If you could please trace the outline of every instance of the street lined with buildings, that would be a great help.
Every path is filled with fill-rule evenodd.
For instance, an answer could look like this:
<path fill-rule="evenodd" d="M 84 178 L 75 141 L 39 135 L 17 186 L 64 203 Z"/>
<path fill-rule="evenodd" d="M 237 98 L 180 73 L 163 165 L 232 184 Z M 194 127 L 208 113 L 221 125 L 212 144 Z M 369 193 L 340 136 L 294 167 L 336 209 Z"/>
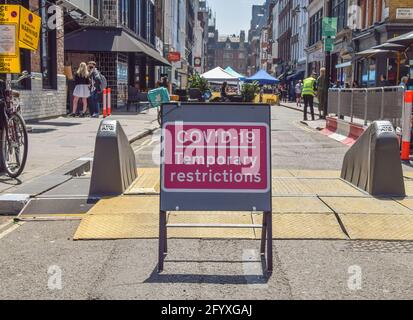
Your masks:
<path fill-rule="evenodd" d="M 158 243 L 156 239 L 72 241 L 79 227 L 79 221 L 29 221 L 9 229 L 10 225 L 0 229 L 0 233 L 11 230 L 0 239 L 0 283 L 0 299 L 90 299 L 94 300 L 121 299 L 213 300 L 230 299 L 238 300 L 265 299 L 407 299 L 413 296 L 411 289 L 412 261 L 412 247 L 410 242 L 362 241 L 346 240 L 344 233 L 342 240 L 317 240 L 317 234 L 307 234 L 307 240 L 274 240 L 274 251 L 275 263 L 273 276 L 269 278 L 263 277 L 259 249 L 259 241 L 230 239 L 199 240 L 195 238 L 171 240 L 165 272 L 158 275 L 156 250 Z M 318 176 L 314 183 L 325 177 L 339 174 L 342 159 L 348 147 L 326 137 L 315 130 L 308 130 L 300 124 L 301 114 L 293 109 L 275 108 L 272 113 L 273 137 L 273 177 L 281 176 L 304 175 L 308 178 Z M 154 168 L 153 155 L 159 148 L 159 132 L 131 144 L 136 151 L 136 159 L 140 168 Z M 302 202 L 300 215 L 309 222 L 308 216 L 331 215 L 330 209 L 310 195 L 297 198 Z M 296 200 L 278 195 L 280 203 L 274 210 L 289 211 L 287 215 L 294 216 L 294 209 L 298 204 Z M 81 186 L 75 191 L 71 185 L 61 186 L 43 196 L 74 193 L 87 195 L 88 189 Z M 319 220 L 322 225 L 317 232 L 335 237 L 341 232 L 338 224 L 326 225 Z M 47 278 L 61 271 L 61 287 L 51 288 Z M 294 232 L 291 227 L 276 228 L 276 235 L 280 232 Z M 248 233 L 242 232 L 240 238 L 248 237 Z M 219 219 L 218 213 L 211 213 Z M 118 206 L 109 210 L 119 210 Z"/>
<path fill-rule="evenodd" d="M 267 0 L 255 1 L 171 0 L 0 0 L 0 168 L 8 173 L 0 176 L 0 299 L 170 300 L 413 299 L 413 170 L 412 160 L 413 68 L 413 1 L 407 0 Z M 22 169 L 15 177 L 9 172 L 13 163 Z M 28 45 L 27 34 L 32 34 L 35 43 Z"/>

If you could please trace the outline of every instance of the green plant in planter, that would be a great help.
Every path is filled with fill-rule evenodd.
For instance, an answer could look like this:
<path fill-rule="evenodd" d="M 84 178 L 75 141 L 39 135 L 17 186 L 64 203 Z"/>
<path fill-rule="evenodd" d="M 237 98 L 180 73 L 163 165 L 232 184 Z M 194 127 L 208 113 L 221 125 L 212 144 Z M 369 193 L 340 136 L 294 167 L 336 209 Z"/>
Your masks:
<path fill-rule="evenodd" d="M 199 89 L 203 95 L 205 92 L 209 91 L 209 84 L 207 80 L 199 75 L 198 73 L 194 73 L 189 79 L 189 88 L 194 89 Z"/>
<path fill-rule="evenodd" d="M 252 102 L 254 101 L 257 94 L 259 94 L 260 90 L 260 87 L 258 82 L 253 82 L 251 83 L 245 83 L 242 85 L 241 92 L 242 97 L 244 102 Z"/>

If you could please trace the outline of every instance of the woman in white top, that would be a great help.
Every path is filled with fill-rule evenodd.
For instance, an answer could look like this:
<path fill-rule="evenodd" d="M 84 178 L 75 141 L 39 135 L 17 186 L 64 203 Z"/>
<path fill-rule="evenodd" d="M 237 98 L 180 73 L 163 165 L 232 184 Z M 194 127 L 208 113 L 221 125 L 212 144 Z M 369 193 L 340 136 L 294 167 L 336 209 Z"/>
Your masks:
<path fill-rule="evenodd" d="M 303 85 L 301 80 L 299 80 L 295 87 L 296 100 L 297 106 L 297 107 L 301 107 L 302 99 L 302 93 Z"/>
<path fill-rule="evenodd" d="M 75 88 L 73 94 L 74 97 L 73 102 L 73 112 L 71 115 L 72 117 L 76 117 L 79 99 L 82 99 L 83 107 L 83 111 L 80 115 L 80 117 L 84 117 L 87 111 L 88 103 L 87 105 L 87 100 L 90 96 L 90 77 L 88 69 L 86 63 L 82 62 L 79 67 L 75 75 Z"/>

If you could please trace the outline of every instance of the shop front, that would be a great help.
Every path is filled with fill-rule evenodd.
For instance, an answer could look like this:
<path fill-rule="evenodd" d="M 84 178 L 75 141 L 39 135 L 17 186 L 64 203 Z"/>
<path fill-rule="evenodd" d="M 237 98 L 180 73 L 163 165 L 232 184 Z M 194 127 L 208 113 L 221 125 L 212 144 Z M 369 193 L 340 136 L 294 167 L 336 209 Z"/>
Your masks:
<path fill-rule="evenodd" d="M 121 28 L 106 28 L 89 28 L 85 31 L 73 33 L 65 38 L 65 66 L 69 66 L 74 70 L 78 67 L 81 62 L 96 61 L 98 70 L 106 77 L 109 86 L 112 90 L 112 105 L 116 108 L 124 106 L 127 102 L 128 87 L 133 86 L 137 88 L 141 91 L 146 91 L 155 88 L 160 66 L 170 66 L 169 62 L 154 48 Z"/>

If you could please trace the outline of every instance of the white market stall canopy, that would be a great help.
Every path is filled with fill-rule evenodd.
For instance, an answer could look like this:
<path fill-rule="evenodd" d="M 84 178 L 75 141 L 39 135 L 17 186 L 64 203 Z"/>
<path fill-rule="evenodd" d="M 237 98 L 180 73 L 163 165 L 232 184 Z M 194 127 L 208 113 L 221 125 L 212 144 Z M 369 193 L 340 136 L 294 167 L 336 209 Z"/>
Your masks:
<path fill-rule="evenodd" d="M 233 84 L 238 84 L 240 80 L 236 77 L 228 73 L 220 67 L 211 70 L 201 75 L 201 77 L 205 78 L 208 82 L 216 83 L 220 83 L 227 82 Z"/>

